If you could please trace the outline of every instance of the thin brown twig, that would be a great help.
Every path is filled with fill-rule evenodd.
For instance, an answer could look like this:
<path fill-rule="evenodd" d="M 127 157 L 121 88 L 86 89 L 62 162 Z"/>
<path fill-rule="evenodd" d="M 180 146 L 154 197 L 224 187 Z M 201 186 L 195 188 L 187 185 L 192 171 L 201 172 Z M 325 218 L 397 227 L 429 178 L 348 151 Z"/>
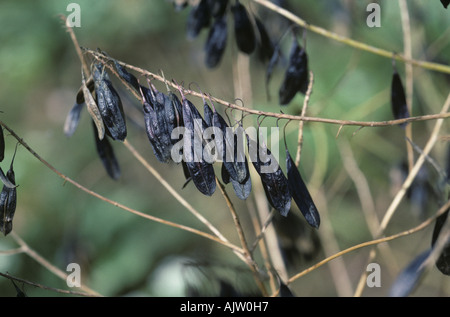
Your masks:
<path fill-rule="evenodd" d="M 244 232 L 240 223 L 240 221 L 236 211 L 224 187 L 216 177 L 216 182 L 224 198 L 232 216 L 241 244 L 242 248 L 244 252 L 245 259 L 247 264 L 251 270 L 254 277 L 255 281 L 263 296 L 267 296 L 268 294 L 265 286 L 261 278 L 260 270 L 257 265 L 253 258 L 252 254 L 248 247 Z"/>
<path fill-rule="evenodd" d="M 310 71 L 309 74 L 309 82 L 306 94 L 304 100 L 301 115 L 303 117 L 305 116 L 306 112 L 309 102 L 312 91 L 312 89 L 314 81 L 314 75 L 312 71 Z M 295 164 L 298 168 L 300 162 L 301 150 L 303 142 L 303 131 L 304 121 L 300 119 L 299 124 L 299 130 L 298 135 L 297 150 Z"/>

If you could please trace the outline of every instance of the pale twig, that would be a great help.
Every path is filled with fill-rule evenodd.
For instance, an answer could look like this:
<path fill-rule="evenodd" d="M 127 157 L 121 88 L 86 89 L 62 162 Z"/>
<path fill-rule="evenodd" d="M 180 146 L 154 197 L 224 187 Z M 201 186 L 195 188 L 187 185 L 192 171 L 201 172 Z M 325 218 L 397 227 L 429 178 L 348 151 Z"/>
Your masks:
<path fill-rule="evenodd" d="M 425 157 L 429 154 L 434 145 L 438 139 L 438 135 L 443 123 L 443 119 L 439 119 L 436 123 L 433 130 L 423 151 L 415 163 L 411 171 L 408 175 L 401 188 L 397 193 L 387 210 L 382 220 L 378 229 L 377 236 L 381 236 L 386 228 L 396 210 L 411 184 L 425 161 Z M 354 296 L 360 296 L 365 286 L 365 281 L 367 273 L 365 270 L 361 275 L 357 289 Z M 447 112 L 450 107 L 450 93 L 442 108 L 441 113 Z M 372 249 L 369 256 L 368 263 L 374 259 L 376 254 L 376 250 Z"/>
<path fill-rule="evenodd" d="M 383 49 L 372 46 L 337 34 L 320 27 L 308 23 L 304 20 L 295 15 L 289 11 L 282 8 L 270 1 L 266 0 L 252 0 L 283 16 L 298 25 L 313 32 L 333 40 L 358 49 L 391 59 L 393 59 L 427 69 L 445 73 L 450 73 L 450 66 L 424 61 L 409 59 L 399 54 Z"/>
<path fill-rule="evenodd" d="M 354 157 L 350 146 L 347 142 L 342 140 L 339 144 L 338 148 L 340 152 L 344 167 L 354 184 L 360 201 L 362 210 L 368 227 L 371 234 L 372 238 L 376 238 L 377 231 L 379 227 L 380 223 L 376 213 L 375 205 L 369 186 L 367 179 L 358 166 Z M 383 253 L 383 257 L 392 265 L 397 266 L 391 250 L 388 245 L 383 245 L 379 250 Z"/>
<path fill-rule="evenodd" d="M 265 286 L 261 278 L 260 270 L 257 265 L 253 258 L 252 254 L 248 247 L 244 232 L 240 223 L 240 221 L 235 209 L 223 185 L 219 181 L 216 176 L 216 182 L 224 198 L 232 216 L 235 226 L 237 230 L 243 251 L 244 251 L 245 261 L 251 270 L 253 274 L 255 281 L 263 296 L 267 296 L 268 294 Z"/>
<path fill-rule="evenodd" d="M 299 273 L 296 274 L 290 278 L 289 277 L 288 283 L 291 283 L 303 276 L 311 272 L 325 264 L 335 259 L 353 251 L 363 248 L 363 247 L 372 246 L 397 239 L 401 237 L 407 236 L 422 230 L 431 224 L 432 224 L 435 219 L 446 211 L 450 206 L 450 201 L 449 201 L 439 209 L 436 214 L 415 227 L 401 232 L 390 236 L 372 240 L 355 245 L 339 252 L 321 261 Z"/>
<path fill-rule="evenodd" d="M 310 71 L 309 74 L 309 82 L 306 94 L 304 100 L 301 115 L 303 117 L 305 116 L 312 90 L 314 79 L 314 75 L 312 71 Z M 300 162 L 300 158 L 302 145 L 303 141 L 303 131 L 304 121 L 300 120 L 302 121 L 299 121 L 299 130 L 298 135 L 297 150 L 295 164 L 298 168 Z"/>

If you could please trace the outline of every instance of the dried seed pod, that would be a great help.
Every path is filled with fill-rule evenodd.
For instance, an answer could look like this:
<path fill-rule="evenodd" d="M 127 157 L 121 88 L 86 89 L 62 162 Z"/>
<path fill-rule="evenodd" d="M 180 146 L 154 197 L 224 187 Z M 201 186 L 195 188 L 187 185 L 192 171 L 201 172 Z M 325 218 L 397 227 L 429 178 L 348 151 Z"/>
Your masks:
<path fill-rule="evenodd" d="M 256 153 L 255 157 L 252 160 L 253 165 L 260 176 L 263 187 L 267 198 L 270 205 L 278 211 L 281 215 L 286 217 L 288 215 L 291 205 L 291 194 L 289 188 L 288 180 L 283 173 L 280 166 L 273 155 L 264 143 L 259 143 L 259 135 L 257 141 L 251 140 L 247 134 L 247 141 L 249 149 L 249 153 Z M 273 171 L 264 171 L 263 169 L 264 165 L 268 167 L 273 164 L 277 167 L 272 169 Z M 262 153 L 266 153 L 267 160 L 262 161 L 260 155 Z"/>
<path fill-rule="evenodd" d="M 437 259 L 435 265 L 442 273 L 446 275 L 450 275 L 450 240 L 448 242 Z M 448 210 L 445 212 L 436 219 L 435 225 L 433 231 L 432 238 L 432 242 L 431 244 L 433 248 L 435 244 L 443 227 L 449 215 L 450 209 L 446 209 Z"/>
<path fill-rule="evenodd" d="M 15 152 L 9 169 L 6 175 L 6 177 L 10 183 L 14 185 L 13 189 L 5 185 L 4 185 L 1 193 L 0 194 L 0 230 L 5 236 L 11 232 L 13 219 L 16 209 L 17 199 L 17 195 L 15 183 L 15 174 L 13 168 L 13 164 L 16 152 Z"/>
<path fill-rule="evenodd" d="M 85 102 L 84 97 L 83 88 L 81 85 L 76 96 L 76 103 L 78 104 L 82 104 Z M 94 91 L 95 87 L 94 81 L 92 75 L 87 79 L 86 84 L 86 85 L 91 92 Z"/>
<path fill-rule="evenodd" d="M 254 51 L 256 44 L 255 35 L 252 23 L 250 20 L 248 13 L 245 7 L 237 0 L 231 8 L 233 13 L 234 29 L 235 37 L 238 48 L 242 53 L 250 54 Z"/>
<path fill-rule="evenodd" d="M 255 16 L 255 21 L 259 35 L 258 48 L 260 57 L 262 61 L 270 60 L 271 59 L 273 55 L 275 50 L 274 46 L 264 25 L 260 19 L 256 17 Z"/>
<path fill-rule="evenodd" d="M 203 28 L 209 27 L 211 18 L 211 14 L 209 8 L 207 0 L 200 0 L 199 4 L 191 9 L 190 13 L 187 20 L 187 35 L 188 39 L 193 39 L 197 37 Z"/>
<path fill-rule="evenodd" d="M 230 177 L 229 173 L 226 168 L 224 164 L 222 164 L 221 171 L 221 175 L 223 183 L 226 184 L 230 183 Z"/>
<path fill-rule="evenodd" d="M 94 80 L 97 104 L 105 126 L 107 134 L 109 134 L 113 140 L 118 140 L 122 141 L 126 138 L 127 134 L 126 122 L 121 100 L 118 94 L 112 85 L 108 75 L 101 63 L 93 63 L 93 76 Z"/>
<path fill-rule="evenodd" d="M 223 54 L 226 48 L 228 30 L 227 32 L 227 26 L 226 17 L 224 16 L 216 19 L 209 32 L 207 40 L 204 48 L 205 52 L 205 63 L 207 67 L 212 68 L 216 67 L 220 62 L 223 56 Z"/>
<path fill-rule="evenodd" d="M 211 15 L 216 18 L 218 17 L 222 17 L 225 13 L 228 5 L 229 0 L 207 0 L 208 5 Z"/>
<path fill-rule="evenodd" d="M 141 90 L 141 94 L 143 98 L 143 108 L 146 132 L 154 153 L 159 162 L 166 163 L 171 159 L 171 150 L 172 142 L 170 136 L 167 131 L 167 126 L 165 116 L 165 111 L 164 102 L 162 105 L 159 101 L 165 102 L 164 97 L 162 96 L 157 97 L 153 90 L 151 89 L 152 100 L 147 99 L 142 88 Z"/>
<path fill-rule="evenodd" d="M 213 118 L 214 114 L 212 110 L 205 100 L 203 100 L 204 104 L 204 119 L 206 123 L 209 127 L 212 127 L 213 125 Z"/>
<path fill-rule="evenodd" d="M 249 175 L 248 164 L 244 151 L 244 145 L 238 141 L 243 141 L 242 138 L 238 138 L 237 133 L 243 133 L 242 127 L 232 133 L 230 128 L 222 116 L 214 108 L 212 124 L 214 128 L 216 128 L 220 130 L 222 138 L 215 138 L 216 147 L 218 152 L 222 154 L 221 158 L 224 166 L 228 172 L 230 178 L 241 184 L 245 184 Z"/>
<path fill-rule="evenodd" d="M 11 182 L 7 176 L 7 174 L 6 176 L 0 166 L 0 180 L 2 181 L 3 185 L 9 188 L 13 188 L 18 187 L 13 183 Z"/>
<path fill-rule="evenodd" d="M 242 200 L 246 200 L 249 196 L 251 192 L 252 188 L 252 184 L 250 174 L 248 173 L 247 177 L 244 181 L 240 182 L 237 181 L 231 178 L 230 179 L 231 182 L 235 193 L 238 198 Z"/>
<path fill-rule="evenodd" d="M 99 139 L 96 125 L 93 122 L 93 128 L 95 137 L 95 141 L 97 152 L 107 173 L 112 179 L 116 180 L 120 177 L 121 171 L 117 159 L 115 155 L 112 147 L 107 137 L 102 138 L 104 139 Z"/>
<path fill-rule="evenodd" d="M 446 8 L 447 8 L 450 3 L 450 0 L 441 0 L 441 2 L 445 9 Z"/>
<path fill-rule="evenodd" d="M 87 107 L 87 109 L 93 121 L 97 128 L 98 133 L 98 137 L 101 141 L 104 137 L 105 133 L 105 129 L 101 114 L 99 109 L 92 95 L 87 86 L 83 69 L 81 70 L 82 76 L 82 86 L 85 103 Z"/>
<path fill-rule="evenodd" d="M 411 115 L 409 115 L 404 88 L 400 76 L 395 68 L 392 78 L 391 87 L 391 108 L 395 119 L 400 119 L 407 118 Z M 403 123 L 399 125 L 404 128 L 407 123 Z"/>
<path fill-rule="evenodd" d="M 391 287 L 389 294 L 390 297 L 404 297 L 408 296 L 412 292 L 413 292 L 417 285 L 419 280 L 424 272 L 425 267 L 423 264 L 428 258 L 431 252 L 431 249 L 428 249 L 415 258 L 399 275 Z"/>
<path fill-rule="evenodd" d="M 75 103 L 71 110 L 69 112 L 66 118 L 64 126 L 64 132 L 67 137 L 71 137 L 74 133 L 79 123 L 81 112 L 84 107 L 83 108 L 83 103 L 79 104 Z"/>
<path fill-rule="evenodd" d="M 113 60 L 115 67 L 119 76 L 129 84 L 138 92 L 139 92 L 140 86 L 136 77 L 132 74 L 127 71 L 125 67 L 124 67 L 115 60 Z"/>
<path fill-rule="evenodd" d="M 290 54 L 288 67 L 285 73 L 283 81 L 279 90 L 279 101 L 281 105 L 285 105 L 289 104 L 298 92 L 304 94 L 306 93 L 309 81 L 308 76 L 308 58 L 305 49 L 301 47 L 298 42 L 296 37 L 294 33 L 293 41 Z"/>
<path fill-rule="evenodd" d="M 3 126 L 0 126 L 0 162 L 2 162 L 4 158 L 5 150 L 5 142 L 4 135 Z"/>
<path fill-rule="evenodd" d="M 203 145 L 198 143 L 204 138 L 202 138 L 204 129 L 208 127 L 206 123 L 198 111 L 192 103 L 183 96 L 183 100 L 182 104 L 184 125 L 187 131 L 191 134 L 189 139 L 186 135 L 184 138 L 184 145 L 183 150 L 185 151 L 189 150 L 189 155 L 184 151 L 184 155 L 186 166 L 197 189 L 205 195 L 210 196 L 215 192 L 216 186 L 215 175 L 213 165 L 205 161 L 203 157 Z"/>
<path fill-rule="evenodd" d="M 304 182 L 288 150 L 286 145 L 286 159 L 287 177 L 290 191 L 295 202 L 305 218 L 309 225 L 315 228 L 319 228 L 320 222 L 320 217 L 316 207 Z"/>

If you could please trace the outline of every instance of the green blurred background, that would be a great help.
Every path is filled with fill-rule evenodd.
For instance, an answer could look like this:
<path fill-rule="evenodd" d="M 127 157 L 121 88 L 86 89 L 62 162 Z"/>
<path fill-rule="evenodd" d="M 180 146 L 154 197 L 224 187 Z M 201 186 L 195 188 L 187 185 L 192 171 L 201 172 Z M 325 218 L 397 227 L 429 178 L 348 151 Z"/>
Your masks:
<path fill-rule="evenodd" d="M 254 286 L 248 269 L 229 249 L 193 234 L 138 217 L 90 196 L 64 181 L 35 158 L 23 147 L 19 147 L 14 165 L 18 187 L 18 201 L 13 230 L 40 254 L 63 271 L 70 262 L 81 263 L 83 281 L 93 289 L 106 296 L 184 296 L 186 283 L 203 284 L 207 275 L 210 279 L 203 295 L 218 295 L 218 283 L 211 277 L 221 277 L 243 292 L 254 292 Z M 1 119 L 59 171 L 90 189 L 134 209 L 208 232 L 120 143 L 112 143 L 122 170 L 122 177 L 115 182 L 108 177 L 96 153 L 91 125 L 85 110 L 76 133 L 69 139 L 63 132 L 65 117 L 73 105 L 80 82 L 80 61 L 58 15 L 67 13 L 67 5 L 73 1 L 23 1 L 1 0 L 0 5 L 0 101 Z M 280 109 L 276 99 L 285 66 L 279 64 L 270 83 L 271 100 L 267 99 L 264 84 L 265 66 L 254 53 L 249 58 L 238 54 L 229 16 L 229 35 L 224 58 L 216 69 L 205 68 L 203 47 L 208 33 L 204 30 L 195 40 L 186 40 L 186 21 L 190 8 L 177 12 L 169 1 L 119 0 L 79 1 L 82 27 L 74 29 L 81 46 L 93 49 L 100 48 L 116 59 L 158 73 L 161 69 L 167 78 L 185 84 L 196 83 L 203 91 L 230 102 L 240 97 L 246 106 L 266 111 L 300 114 L 303 97 L 299 94 L 289 106 Z M 339 126 L 316 123 L 305 123 L 300 169 L 322 215 L 322 225 L 318 233 L 304 227 L 306 235 L 319 235 L 323 248 L 311 259 L 301 261 L 290 273 L 297 273 L 336 251 L 371 239 L 356 188 L 344 167 L 341 152 L 346 143 L 350 146 L 356 163 L 366 178 L 378 218 L 382 218 L 393 197 L 391 177 L 406 156 L 403 130 L 398 127 L 365 128 L 354 134 L 356 127 L 344 127 L 336 139 Z M 307 31 L 307 50 L 315 81 L 307 115 L 327 118 L 372 121 L 392 119 L 389 101 L 389 91 L 392 72 L 391 60 L 354 49 Z M 397 52 L 404 51 L 398 1 L 377 1 L 381 6 L 381 28 L 368 28 L 366 22 L 368 1 L 309 0 L 305 1 L 286 1 L 293 13 L 316 25 L 374 46 Z M 184 177 L 180 166 L 162 164 L 155 159 L 142 126 L 139 103 L 113 78 L 128 114 L 128 140 L 173 187 L 234 243 L 240 244 L 230 215 L 219 190 L 211 197 L 202 196 L 191 183 L 183 190 Z M 437 1 L 410 1 L 409 2 L 414 58 L 434 61 L 448 65 L 450 53 L 450 13 Z M 382 288 L 365 289 L 364 296 L 385 296 L 399 271 L 430 245 L 432 226 L 423 231 L 389 243 L 392 255 L 387 259 L 379 255 L 376 259 L 382 270 Z M 438 113 L 449 91 L 449 76 L 414 67 L 414 89 L 413 116 Z M 0 272 L 52 287 L 67 289 L 66 284 L 25 254 L 0 255 Z M 343 295 L 333 278 L 338 274 L 326 265 L 293 283 L 290 288 L 298 296 L 334 296 Z M 415 226 L 439 208 L 439 198 L 431 193 L 421 214 L 414 213 L 418 206 L 404 199 L 385 234 L 392 234 Z M 433 268 L 413 295 L 430 296 L 450 296 L 449 279 Z M 251 11 L 262 17 L 275 42 L 289 25 L 276 14 L 250 1 L 241 0 Z M 365 266 L 369 249 L 365 248 L 343 256 L 342 260 L 353 290 Z M 254 236 L 249 210 L 256 205 L 253 195 L 246 204 L 235 197 L 231 187 L 227 186 L 250 242 Z M 422 148 L 429 137 L 434 121 L 413 123 L 413 139 Z M 445 169 L 447 141 L 439 140 L 432 152 L 432 157 Z M 297 140 L 297 123 L 289 123 L 286 135 L 290 150 L 294 153 Z M 7 156 L 1 165 L 5 171 L 9 166 L 16 141 L 12 136 L 6 136 Z M 62 296 L 55 293 L 19 283 L 29 296 Z M 10 281 L 0 278 L 0 296 L 16 296 Z M 0 237 L 0 250 L 14 249 L 18 245 L 11 236 Z M 435 190 L 439 182 L 436 172 L 429 165 L 427 182 Z M 284 54 L 288 54 L 291 41 L 287 36 L 281 43 Z M 244 118 L 245 126 L 256 125 L 256 116 Z M 448 135 L 450 128 L 447 120 L 440 135 Z M 262 125 L 275 126 L 275 119 L 267 118 Z M 404 64 L 398 63 L 399 72 L 404 80 Z M 280 162 L 284 161 L 284 148 L 280 143 Z M 158 89 L 165 91 L 164 84 L 154 82 Z M 194 98 L 194 102 L 201 108 L 201 100 Z"/>

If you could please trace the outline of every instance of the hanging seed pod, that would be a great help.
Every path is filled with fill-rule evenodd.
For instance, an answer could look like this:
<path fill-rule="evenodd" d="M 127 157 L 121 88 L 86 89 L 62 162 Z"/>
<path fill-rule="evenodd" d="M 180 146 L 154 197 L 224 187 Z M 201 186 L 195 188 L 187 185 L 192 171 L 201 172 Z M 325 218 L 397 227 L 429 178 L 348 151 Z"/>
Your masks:
<path fill-rule="evenodd" d="M 403 85 L 400 76 L 395 68 L 392 78 L 391 87 L 391 108 L 395 119 L 401 119 L 410 117 L 406 101 L 406 98 Z M 404 128 L 407 123 L 403 123 L 399 125 Z"/>
<path fill-rule="evenodd" d="M 152 89 L 149 89 L 152 96 L 151 100 L 147 99 L 141 85 L 141 93 L 143 100 L 143 109 L 146 132 L 156 158 L 163 163 L 167 163 L 171 158 L 170 148 L 172 144 L 170 137 L 167 133 L 165 119 L 164 104 L 159 103 Z M 150 103 L 152 99 L 153 103 Z"/>
<path fill-rule="evenodd" d="M 248 13 L 245 7 L 237 0 L 236 0 L 235 4 L 231 6 L 232 13 L 233 11 L 234 31 L 235 37 L 238 48 L 242 53 L 250 54 L 254 51 L 256 44 L 255 35 L 252 23 L 250 20 Z"/>
<path fill-rule="evenodd" d="M 187 35 L 188 39 L 193 39 L 197 37 L 202 29 L 209 27 L 211 18 L 211 14 L 209 8 L 207 0 L 200 0 L 199 4 L 191 9 L 190 13 L 187 20 Z"/>
<path fill-rule="evenodd" d="M 286 145 L 286 159 L 287 177 L 290 191 L 295 202 L 305 218 L 309 225 L 315 228 L 319 228 L 320 222 L 320 217 L 316 207 L 304 182 L 288 150 Z"/>
<path fill-rule="evenodd" d="M 136 77 L 132 74 L 127 71 L 125 67 L 124 67 L 115 60 L 113 60 L 116 70 L 119 76 L 129 84 L 138 92 L 139 92 L 140 86 Z"/>
<path fill-rule="evenodd" d="M 275 51 L 274 44 L 273 44 L 265 27 L 261 20 L 255 16 L 255 20 L 257 28 L 259 35 L 258 47 L 260 59 L 264 62 L 271 59 Z"/>
<path fill-rule="evenodd" d="M 435 265 L 442 273 L 446 275 L 450 275 L 450 240 L 448 242 L 437 259 Z M 432 242 L 431 244 L 433 248 L 438 238 L 442 228 L 447 220 L 450 210 L 449 208 L 448 210 L 438 217 L 436 220 L 432 236 Z"/>
<path fill-rule="evenodd" d="M 184 146 L 183 148 L 186 166 L 195 185 L 198 190 L 205 195 L 210 196 L 215 192 L 216 186 L 215 175 L 213 165 L 205 161 L 203 157 L 203 152 L 202 139 L 204 129 L 208 127 L 198 111 L 192 103 L 183 96 L 183 100 L 182 104 L 183 108 L 183 119 L 186 130 L 191 134 L 189 138 L 185 136 L 184 139 Z M 188 154 L 185 152 L 187 151 L 191 152 Z"/>
<path fill-rule="evenodd" d="M 99 156 L 105 169 L 106 169 L 107 173 L 112 179 L 116 180 L 120 177 L 121 173 L 120 167 L 117 160 L 112 147 L 107 137 L 102 138 L 104 139 L 99 139 L 96 125 L 93 122 L 93 127 L 95 138 L 96 149 Z"/>
<path fill-rule="evenodd" d="M 8 187 L 4 185 L 1 193 L 0 194 L 0 230 L 5 236 L 12 231 L 12 225 L 13 219 L 16 209 L 17 199 L 17 195 L 15 183 L 15 174 L 13 168 L 13 164 L 15 156 L 17 150 L 17 146 L 9 169 L 6 175 L 6 177 L 11 184 L 15 184 L 13 188 Z"/>
<path fill-rule="evenodd" d="M 93 63 L 93 76 L 94 80 L 97 104 L 107 132 L 113 140 L 118 140 L 122 141 L 126 138 L 127 134 L 126 122 L 121 100 L 118 94 L 112 85 L 108 75 L 101 63 Z"/>
<path fill-rule="evenodd" d="M 93 121 L 97 128 L 98 133 L 98 137 L 101 141 L 104 137 L 105 133 L 105 129 L 103 121 L 100 112 L 96 103 L 93 96 L 92 95 L 87 86 L 83 69 L 81 70 L 82 76 L 82 86 L 85 103 L 87 107 L 87 109 Z"/>
<path fill-rule="evenodd" d="M 223 56 L 223 54 L 226 48 L 228 30 L 227 32 L 227 25 L 226 18 L 227 17 L 223 16 L 216 19 L 209 32 L 206 42 L 204 50 L 205 50 L 205 63 L 208 68 L 213 68 L 217 66 L 220 62 Z"/>
<path fill-rule="evenodd" d="M 79 104 L 75 103 L 71 110 L 69 112 L 66 118 L 64 126 L 64 132 L 67 137 L 71 137 L 74 133 L 79 123 L 81 112 L 84 107 L 83 108 L 83 103 Z"/>
<path fill-rule="evenodd" d="M 416 287 L 424 271 L 425 266 L 423 264 L 428 258 L 431 252 L 431 249 L 425 251 L 415 258 L 399 275 L 391 287 L 389 294 L 390 297 L 405 297 L 409 295 Z"/>
<path fill-rule="evenodd" d="M 285 73 L 284 79 L 279 90 L 279 101 L 281 105 L 285 105 L 289 104 L 298 92 L 304 94 L 306 93 L 309 81 L 308 78 L 308 58 L 305 49 L 301 47 L 298 42 L 296 37 L 294 33 L 293 41 L 290 54 L 288 67 Z"/>
<path fill-rule="evenodd" d="M 208 5 L 210 13 L 211 13 L 212 17 L 217 18 L 217 17 L 221 17 L 225 14 L 228 4 L 229 1 L 227 0 L 207 0 Z"/>
<path fill-rule="evenodd" d="M 4 135 L 3 126 L 0 126 L 0 162 L 2 162 L 4 158 L 5 150 L 5 142 Z"/>
<path fill-rule="evenodd" d="M 289 188 L 288 180 L 283 173 L 280 166 L 265 144 L 259 142 L 259 135 L 256 142 L 250 139 L 247 134 L 249 153 L 253 153 L 256 154 L 252 160 L 253 165 L 260 176 L 263 187 L 267 198 L 270 205 L 278 211 L 281 215 L 286 217 L 288 215 L 291 205 L 291 194 Z M 265 166 L 269 166 L 272 164 L 276 164 L 276 169 L 272 172 L 265 172 L 262 168 Z M 266 154 L 267 161 L 262 161 L 260 155 L 261 152 Z"/>
<path fill-rule="evenodd" d="M 446 7 L 446 10 L 449 4 L 450 4 L 450 0 L 441 0 L 441 2 L 445 9 Z"/>

